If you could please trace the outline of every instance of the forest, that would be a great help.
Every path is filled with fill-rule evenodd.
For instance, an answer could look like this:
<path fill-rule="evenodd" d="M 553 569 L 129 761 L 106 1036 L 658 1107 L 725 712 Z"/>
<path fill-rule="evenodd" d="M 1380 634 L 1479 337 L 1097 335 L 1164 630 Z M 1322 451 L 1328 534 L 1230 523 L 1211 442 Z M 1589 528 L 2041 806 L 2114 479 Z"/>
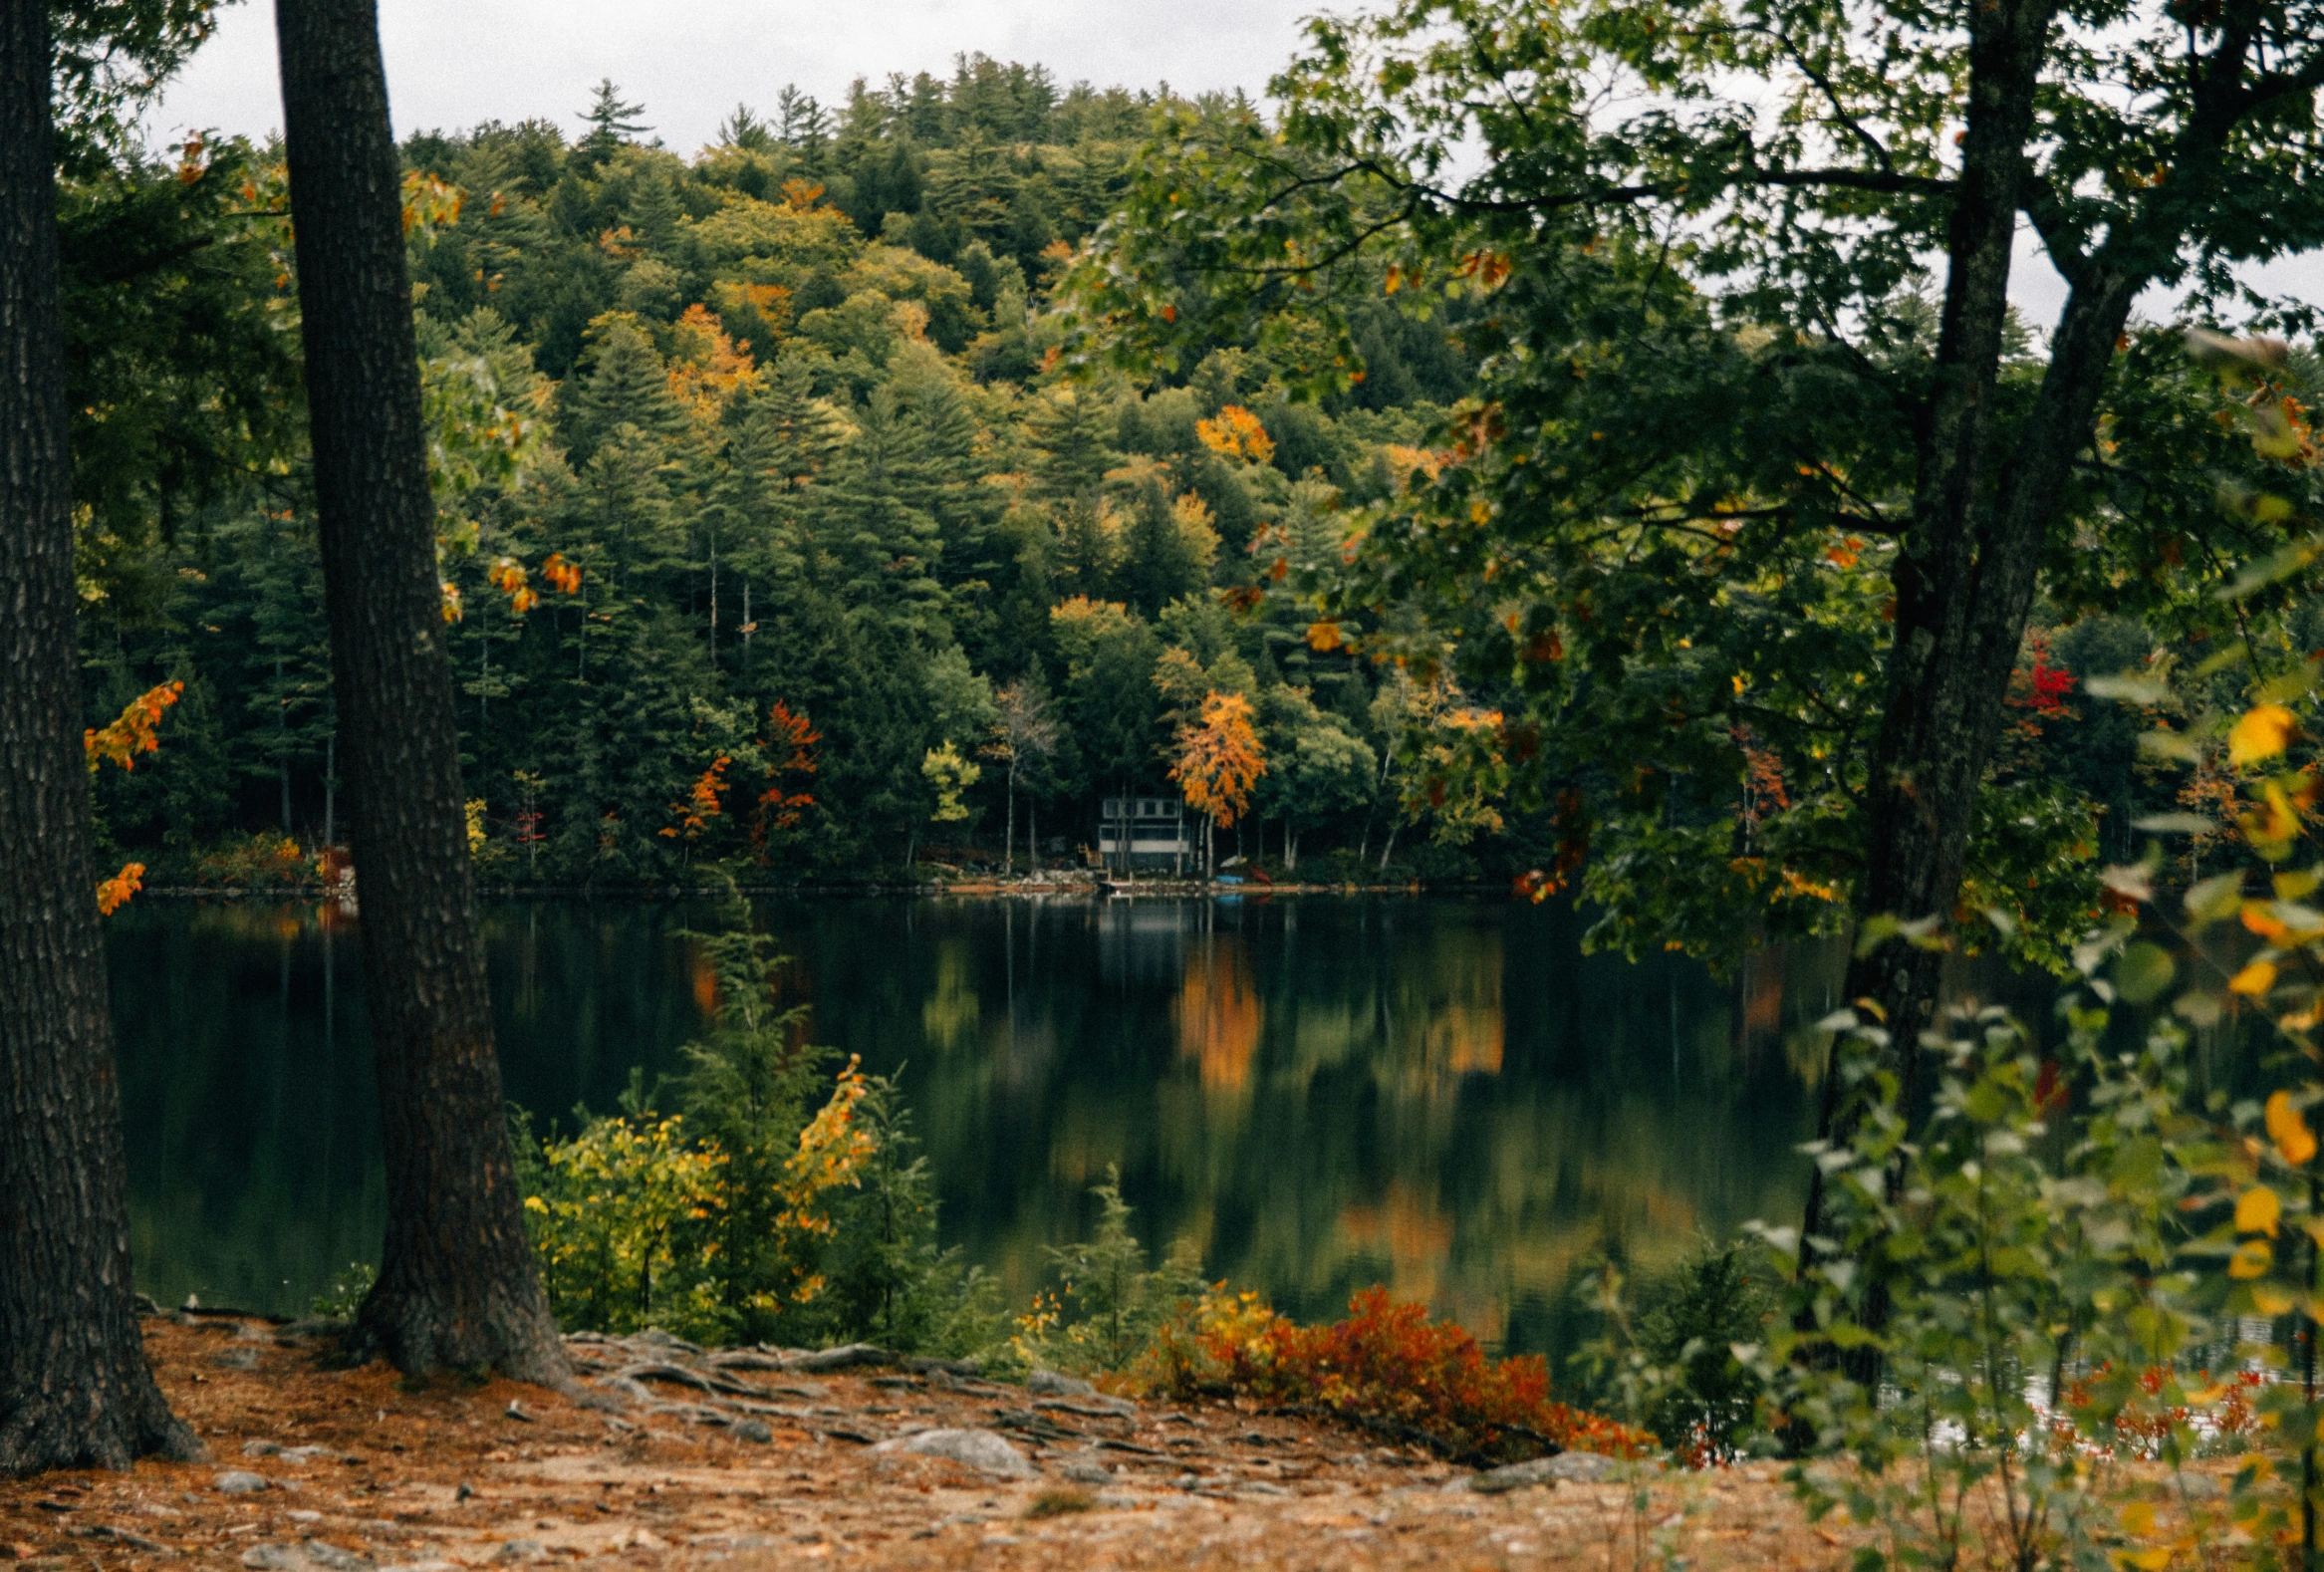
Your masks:
<path fill-rule="evenodd" d="M 0 1472 L 199 1454 L 138 1350 L 100 917 L 154 882 L 247 886 L 318 879 L 352 846 L 385 1174 L 383 1250 L 329 1307 L 345 1358 L 573 1386 L 572 1327 L 727 1340 L 879 1336 L 1016 1377 L 1064 1366 L 1151 1397 L 1283 1405 L 1469 1463 L 1594 1448 L 1640 1471 L 1779 1453 L 1810 1521 L 1844 1508 L 1864 1567 L 2324 1567 L 2324 620 L 2319 301 L 2264 290 L 2265 268 L 2324 252 L 2324 16 L 2312 0 L 2124 9 L 2036 0 L 1834 8 L 1803 0 L 1405 0 L 1314 21 L 1262 100 L 1100 90 L 971 55 L 949 76 L 860 82 L 836 112 L 789 88 L 685 157 L 607 80 L 568 136 L 552 120 L 393 136 L 375 13 L 363 0 L 284 0 L 282 142 L 142 146 L 123 116 L 205 35 L 206 7 L 0 8 L 0 1185 L 21 1221 L 0 1234 Z M 1096 1236 L 1048 1250 L 1055 1284 L 1008 1322 L 979 1266 L 943 1248 L 901 1087 L 812 1047 L 752 886 L 1079 859 L 1107 794 L 1173 793 L 1246 858 L 1335 880 L 1437 880 L 1573 902 L 1589 948 L 1732 962 L 1791 940 L 1827 939 L 1840 983 L 1794 1047 L 1815 1104 L 1797 1216 L 1753 1221 L 1641 1294 L 1613 1247 L 1586 1274 L 1593 1342 L 1562 1379 L 1373 1291 L 1316 1328 L 1136 1239 L 1119 1169 L 1086 1155 Z M 683 1073 L 561 1129 L 507 1117 L 475 890 L 526 882 L 584 891 L 719 890 Z M 1240 1098 L 1260 1044 L 1254 995 L 1224 979 L 1186 995 L 1250 1023 L 1211 1081 Z M 1975 955 L 2043 979 L 2046 1021 L 1976 997 Z M 1501 1053 L 1453 1054 L 1460 1000 L 1433 994 L 1452 1100 Z M 2063 291 L 2022 289 L 2028 235 Z M 1016 1044 L 1014 912 L 1002 981 Z"/>
<path fill-rule="evenodd" d="M 1339 549 L 1358 505 L 1390 494 L 1474 376 L 1448 320 L 1373 310 L 1360 326 L 1364 382 L 1318 404 L 1288 395 L 1323 340 L 1261 351 L 1223 338 L 1178 378 L 1073 380 L 1056 368 L 1058 278 L 1129 181 L 1154 96 L 1058 85 L 1043 69 L 973 57 L 949 77 L 858 83 L 837 114 L 788 88 L 766 118 L 738 106 L 715 146 L 681 157 L 606 83 L 571 139 L 552 118 L 406 137 L 407 215 L 472 831 L 484 879 L 612 889 L 661 885 L 729 858 L 761 884 L 960 860 L 1080 862 L 1103 793 L 1166 791 L 1211 693 L 1244 701 L 1235 745 L 1265 763 L 1226 816 L 1250 853 L 1346 878 L 1391 867 L 1456 878 L 1513 864 L 1499 816 L 1477 800 L 1430 803 L 1420 781 L 1427 744 L 1491 705 L 1313 646 L 1299 608 L 1257 586 Z M 212 494 L 192 503 L 159 485 L 92 513 L 82 549 L 90 707 L 110 713 L 161 681 L 185 684 L 152 758 L 100 779 L 104 855 L 146 862 L 153 883 L 307 883 L 316 850 L 341 839 L 333 701 L 311 494 L 297 423 L 273 407 L 229 410 Z M 238 399 L 292 397 L 279 223 L 232 216 L 273 199 L 279 149 L 188 144 L 177 164 L 107 171 L 209 242 L 185 287 L 245 363 Z"/>

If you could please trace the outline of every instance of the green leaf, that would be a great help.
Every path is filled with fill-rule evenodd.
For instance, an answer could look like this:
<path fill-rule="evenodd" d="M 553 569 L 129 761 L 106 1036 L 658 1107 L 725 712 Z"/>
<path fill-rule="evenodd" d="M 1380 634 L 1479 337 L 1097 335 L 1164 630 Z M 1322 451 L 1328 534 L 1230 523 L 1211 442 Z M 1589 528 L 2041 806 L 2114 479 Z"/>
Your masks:
<path fill-rule="evenodd" d="M 2216 876 L 2190 887 L 2183 897 L 2183 902 L 2189 914 L 2203 922 L 2214 922 L 2233 916 L 2240 907 L 2242 876 L 2239 872 Z"/>
<path fill-rule="evenodd" d="M 2126 671 L 2112 675 L 2096 675 L 2086 678 L 2084 685 L 2086 691 L 2096 697 L 2147 705 L 2162 703 L 2171 696 L 2169 686 L 2154 678 L 2136 671 Z"/>
<path fill-rule="evenodd" d="M 2148 941 L 2139 941 L 2128 946 L 2116 963 L 2114 979 L 2119 993 L 2125 1001 L 2135 1005 L 2144 1005 L 2158 998 L 2176 976 L 2176 962 L 2170 954 L 2158 945 Z"/>

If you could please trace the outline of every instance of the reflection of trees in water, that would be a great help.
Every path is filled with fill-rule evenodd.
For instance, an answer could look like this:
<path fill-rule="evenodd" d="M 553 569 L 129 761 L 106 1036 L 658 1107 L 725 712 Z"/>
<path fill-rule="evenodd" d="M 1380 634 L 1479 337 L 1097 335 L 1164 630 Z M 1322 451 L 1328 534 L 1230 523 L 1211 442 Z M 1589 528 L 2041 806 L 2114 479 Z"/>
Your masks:
<path fill-rule="evenodd" d="M 1579 1263 L 1610 1245 L 1645 1263 L 1675 1258 L 1700 1229 L 1725 1233 L 1751 1215 L 1785 1216 L 1797 1204 L 1806 1087 L 1785 1050 L 1824 1009 L 1816 958 L 1769 955 L 1725 982 L 1678 963 L 1583 960 L 1555 917 L 1496 904 L 1342 902 L 1233 907 L 1140 902 L 1051 912 L 1039 925 L 1049 964 L 1028 969 L 1026 917 L 1013 920 L 1013 1035 L 1048 1025 L 1057 1054 L 1042 1081 L 994 1085 L 1005 1048 L 989 1001 L 977 1054 L 951 1054 L 912 1090 L 945 1184 L 951 1231 L 1023 1289 L 1039 1280 L 1042 1247 L 1088 1225 L 1078 1190 L 1118 1161 L 1150 1243 L 1194 1235 L 1212 1271 L 1264 1287 L 1302 1314 L 1329 1311 L 1355 1287 L 1381 1280 L 1498 1337 L 1516 1306 L 1555 1295 Z"/>
<path fill-rule="evenodd" d="M 909 1062 L 904 1087 L 942 1188 L 944 1234 L 1028 1294 L 1046 1270 L 1042 1249 L 1094 1225 L 1085 1189 L 1118 1162 L 1150 1244 L 1193 1235 L 1213 1272 L 1263 1287 L 1296 1313 L 1320 1315 L 1375 1280 L 1457 1315 L 1483 1335 L 1538 1342 L 1544 1306 L 1582 1260 L 1610 1244 L 1649 1264 L 1754 1215 L 1785 1218 L 1797 1205 L 1807 1099 L 1837 965 L 1815 951 L 1769 952 L 1726 980 L 1661 957 L 1639 966 L 1579 956 L 1569 917 L 1501 902 L 1333 900 L 1272 903 L 816 901 L 763 909 L 787 952 L 786 999 L 813 1005 L 812 1037 L 885 1071 Z M 376 1240 L 376 1146 L 353 948 L 340 946 L 336 1039 L 326 1030 L 322 930 L 304 909 L 152 905 L 118 921 L 117 1013 L 125 1022 L 125 1083 L 137 1125 L 139 1244 L 207 1283 L 233 1261 L 244 1278 L 326 1276 Z M 509 1095 L 545 1120 L 611 1104 L 633 1065 L 666 1073 L 704 1011 L 686 909 L 643 904 L 530 903 L 489 909 L 487 942 Z M 260 1116 L 284 1106 L 279 1135 Z"/>
<path fill-rule="evenodd" d="M 1211 1092 L 1241 1092 L 1247 1088 L 1261 1035 L 1264 1011 L 1243 946 L 1232 936 L 1205 935 L 1187 954 L 1175 1007 L 1179 1055 L 1196 1063 L 1202 1088 Z"/>

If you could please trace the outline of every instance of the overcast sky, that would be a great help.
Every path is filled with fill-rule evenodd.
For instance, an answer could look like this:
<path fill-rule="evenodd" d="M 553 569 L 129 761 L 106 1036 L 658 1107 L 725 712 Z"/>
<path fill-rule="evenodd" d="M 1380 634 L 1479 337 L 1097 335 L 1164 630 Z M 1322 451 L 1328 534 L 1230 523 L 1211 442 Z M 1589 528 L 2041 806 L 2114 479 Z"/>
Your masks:
<path fill-rule="evenodd" d="M 971 52 L 1047 66 L 1060 81 L 1150 87 L 1164 82 L 1183 92 L 1242 88 L 1257 96 L 1298 45 L 1300 18 L 1320 9 L 1362 9 L 1356 0 L 381 0 L 380 19 L 396 131 L 463 128 L 485 120 L 555 119 L 572 133 L 597 82 L 610 76 L 668 147 L 689 154 L 710 141 L 717 124 L 739 102 L 768 113 L 785 83 L 837 104 L 854 76 L 946 71 L 956 53 Z M 222 10 L 219 31 L 166 94 L 149 123 L 155 140 L 175 139 L 193 128 L 261 137 L 281 125 L 270 0 L 242 0 Z M 2065 288 L 2029 235 L 2022 235 L 2011 295 L 2036 325 L 2054 322 Z M 2256 275 L 2262 286 L 2324 305 L 2324 257 L 2314 253 L 2275 264 Z M 2141 301 L 2142 314 L 2167 319 L 2173 302 L 2159 295 Z"/>
<path fill-rule="evenodd" d="M 572 132 L 599 80 L 612 77 L 670 148 L 689 154 L 710 140 L 717 124 L 739 101 L 766 113 L 785 83 L 837 104 L 857 74 L 879 80 L 891 71 L 946 73 L 955 54 L 971 51 L 1048 67 L 1060 81 L 1150 87 L 1163 81 L 1184 92 L 1243 87 L 1257 94 L 1297 47 L 1299 18 L 1321 7 L 1311 0 L 380 0 L 380 20 L 396 132 L 465 127 L 486 119 L 554 118 Z M 243 0 L 221 11 L 219 30 L 165 97 L 152 124 L 157 137 L 201 128 L 259 136 L 281 125 L 270 0 Z"/>

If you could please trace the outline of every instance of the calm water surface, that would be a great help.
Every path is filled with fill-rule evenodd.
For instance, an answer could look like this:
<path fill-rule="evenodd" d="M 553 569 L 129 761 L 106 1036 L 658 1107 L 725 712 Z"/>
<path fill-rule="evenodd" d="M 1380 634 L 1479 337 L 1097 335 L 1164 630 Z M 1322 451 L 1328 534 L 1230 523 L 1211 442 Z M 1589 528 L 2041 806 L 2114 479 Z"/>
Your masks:
<path fill-rule="evenodd" d="M 1845 956 L 1829 948 L 1768 953 L 1723 981 L 1685 962 L 1583 958 L 1570 914 L 1502 900 L 1304 898 L 1272 902 L 827 900 L 769 903 L 762 912 L 795 961 L 788 985 L 812 1006 L 812 1038 L 903 1078 L 941 1187 L 943 1236 L 998 1272 L 1020 1300 L 1042 1281 L 1043 1246 L 1084 1234 L 1095 1216 L 1086 1188 L 1117 1163 L 1145 1239 L 1197 1238 L 1208 1266 L 1305 1317 L 1334 1311 L 1354 1288 L 1382 1281 L 1514 1350 L 1555 1346 L 1574 1268 L 1609 1247 L 1652 1265 L 1755 1216 L 1788 1220 L 1800 1204 L 1820 1040 L 1808 1025 L 1828 1011 Z M 349 1261 L 376 1257 L 385 1207 L 357 937 L 348 921 L 317 906 L 139 901 L 109 922 L 140 1286 L 158 1296 L 295 1312 Z M 706 963 L 680 930 L 707 914 L 677 905 L 535 903 L 490 906 L 485 930 L 507 1094 L 543 1118 L 611 1108 L 634 1068 L 670 1073 L 715 996 Z"/>

